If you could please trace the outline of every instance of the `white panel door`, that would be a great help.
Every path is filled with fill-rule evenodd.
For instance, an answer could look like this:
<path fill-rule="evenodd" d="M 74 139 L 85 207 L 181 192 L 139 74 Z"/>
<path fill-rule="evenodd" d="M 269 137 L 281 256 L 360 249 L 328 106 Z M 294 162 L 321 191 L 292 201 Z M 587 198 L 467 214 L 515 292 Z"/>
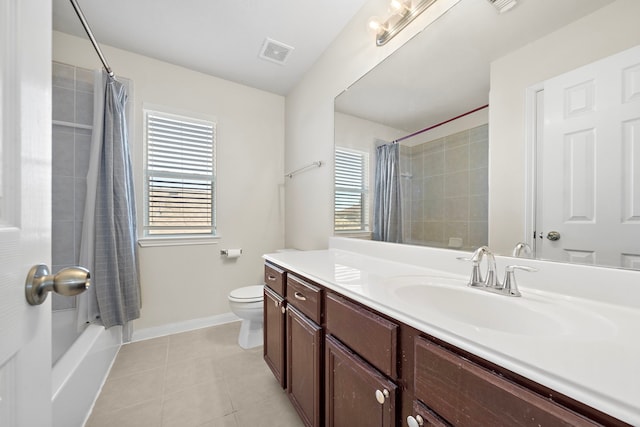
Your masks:
<path fill-rule="evenodd" d="M 588 65 L 546 81 L 544 85 L 544 131 L 542 141 L 538 140 L 538 188 L 537 203 L 541 204 L 536 226 L 536 253 L 540 258 L 594 264 L 640 268 L 640 46 Z M 559 232 L 559 240 L 549 240 L 549 232 Z"/>
<path fill-rule="evenodd" d="M 51 321 L 50 300 L 39 306 L 28 306 L 25 297 L 25 279 L 29 270 L 36 263 L 50 263 L 51 222 L 51 2 L 36 0 L 1 0 L 0 5 L 0 427 L 46 427 L 51 425 Z"/>

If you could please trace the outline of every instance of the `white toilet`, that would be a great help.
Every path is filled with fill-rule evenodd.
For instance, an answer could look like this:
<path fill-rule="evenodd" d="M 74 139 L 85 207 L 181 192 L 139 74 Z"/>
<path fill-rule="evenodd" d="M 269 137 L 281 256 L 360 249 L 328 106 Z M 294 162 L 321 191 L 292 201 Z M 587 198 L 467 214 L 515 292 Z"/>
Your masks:
<path fill-rule="evenodd" d="M 257 285 L 239 288 L 234 290 L 228 295 L 229 305 L 231 310 L 234 314 L 242 319 L 241 327 L 238 339 L 240 347 L 247 349 L 263 345 L 263 286 Z"/>

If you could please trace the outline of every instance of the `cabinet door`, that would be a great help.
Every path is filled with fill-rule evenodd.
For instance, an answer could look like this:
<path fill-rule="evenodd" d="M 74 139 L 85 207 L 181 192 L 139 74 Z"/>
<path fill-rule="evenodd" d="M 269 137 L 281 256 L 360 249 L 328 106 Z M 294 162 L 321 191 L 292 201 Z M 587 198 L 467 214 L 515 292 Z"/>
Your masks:
<path fill-rule="evenodd" d="M 418 401 L 414 401 L 413 408 L 413 414 L 407 418 L 406 423 L 408 427 L 412 427 L 416 425 L 423 427 L 450 427 L 450 424 L 443 420 L 432 411 L 424 405 Z"/>
<path fill-rule="evenodd" d="M 326 423 L 327 427 L 392 427 L 396 425 L 396 385 L 334 338 L 327 335 L 326 344 Z"/>
<path fill-rule="evenodd" d="M 287 350 L 287 392 L 289 398 L 305 425 L 309 427 L 320 427 L 321 389 L 321 362 L 322 328 L 288 304 L 287 309 L 287 322 L 286 326 L 288 339 Z"/>
<path fill-rule="evenodd" d="M 282 387 L 284 388 L 286 384 L 285 371 L 285 357 L 286 351 L 285 347 L 286 343 L 285 328 L 285 310 L 284 299 L 267 287 L 264 287 L 264 341 L 263 352 L 265 361 Z"/>

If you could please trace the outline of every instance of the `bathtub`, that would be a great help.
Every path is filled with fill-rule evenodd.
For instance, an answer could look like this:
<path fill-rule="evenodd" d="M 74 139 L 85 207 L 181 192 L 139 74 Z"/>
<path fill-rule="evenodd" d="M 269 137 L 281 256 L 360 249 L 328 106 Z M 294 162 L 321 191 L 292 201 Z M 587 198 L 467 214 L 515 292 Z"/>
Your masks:
<path fill-rule="evenodd" d="M 52 340 L 54 344 L 52 349 L 54 364 L 52 368 L 52 389 L 53 427 L 79 427 L 83 426 L 113 362 L 122 342 L 122 327 L 113 327 L 107 330 L 98 325 L 90 325 L 78 335 L 76 332 L 75 317 L 75 310 L 58 310 L 52 312 Z M 58 346 L 73 341 L 66 351 Z"/>

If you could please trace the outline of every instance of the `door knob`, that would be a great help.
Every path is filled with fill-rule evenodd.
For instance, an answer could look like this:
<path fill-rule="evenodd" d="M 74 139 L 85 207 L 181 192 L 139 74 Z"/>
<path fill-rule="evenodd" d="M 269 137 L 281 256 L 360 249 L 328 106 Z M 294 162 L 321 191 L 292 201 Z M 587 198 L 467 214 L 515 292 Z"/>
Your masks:
<path fill-rule="evenodd" d="M 547 239 L 551 241 L 555 241 L 559 240 L 561 236 L 559 232 L 555 231 L 550 231 L 547 235 Z"/>
<path fill-rule="evenodd" d="M 86 268 L 80 267 L 70 267 L 62 269 L 56 275 L 51 275 L 47 266 L 43 264 L 32 266 L 27 276 L 25 283 L 25 295 L 27 300 L 30 305 L 40 305 L 45 301 L 49 292 L 53 291 L 61 295 L 68 296 L 73 296 L 81 293 L 87 289 L 90 285 L 90 272 Z"/>

